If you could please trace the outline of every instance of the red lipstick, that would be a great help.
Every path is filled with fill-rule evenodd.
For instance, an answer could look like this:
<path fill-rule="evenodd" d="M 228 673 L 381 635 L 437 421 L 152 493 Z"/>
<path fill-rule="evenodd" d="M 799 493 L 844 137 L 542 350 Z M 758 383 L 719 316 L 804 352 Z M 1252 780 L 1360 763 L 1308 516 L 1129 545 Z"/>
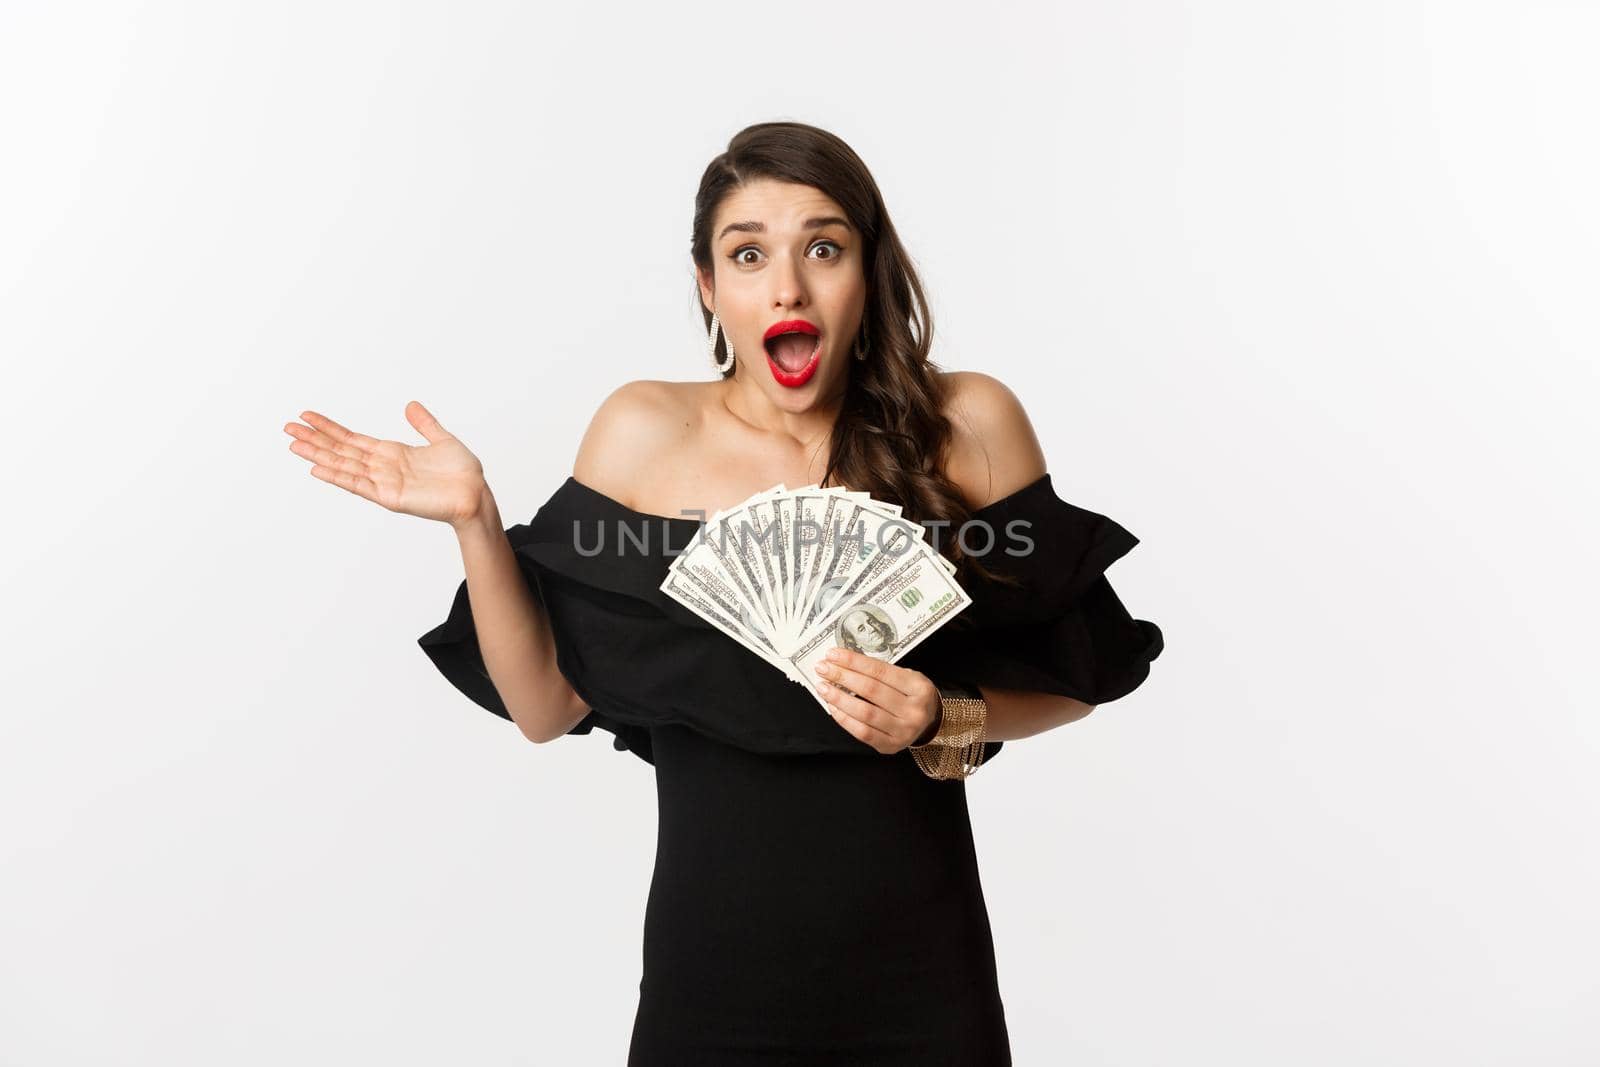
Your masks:
<path fill-rule="evenodd" d="M 814 374 L 819 364 L 821 348 L 820 331 L 814 324 L 802 319 L 792 319 L 778 322 L 769 327 L 763 335 L 764 345 L 785 334 L 807 335 L 816 339 L 808 359 L 803 365 L 795 366 L 791 358 L 789 369 L 779 363 L 770 347 L 767 348 L 768 364 L 776 382 L 788 388 L 797 388 L 806 384 Z M 787 352 L 793 353 L 791 346 L 795 342 L 783 342 Z"/>

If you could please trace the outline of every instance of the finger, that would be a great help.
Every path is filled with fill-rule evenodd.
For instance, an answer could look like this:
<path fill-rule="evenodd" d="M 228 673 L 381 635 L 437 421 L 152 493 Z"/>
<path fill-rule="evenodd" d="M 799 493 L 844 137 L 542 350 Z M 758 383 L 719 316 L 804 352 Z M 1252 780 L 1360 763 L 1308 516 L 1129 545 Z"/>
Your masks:
<path fill-rule="evenodd" d="M 844 730 L 864 743 L 871 744 L 869 728 L 829 704 L 823 704 L 827 714 Z"/>
<path fill-rule="evenodd" d="M 869 675 L 836 663 L 824 663 L 817 664 L 817 673 L 826 680 L 847 689 L 877 706 L 895 713 L 897 718 L 908 700 L 907 695 Z"/>
<path fill-rule="evenodd" d="M 371 453 L 352 444 L 345 444 L 326 434 L 298 423 L 285 424 L 285 431 L 297 440 L 332 453 L 358 459 L 364 459 Z"/>
<path fill-rule="evenodd" d="M 343 445 L 355 448 L 363 452 L 369 451 L 380 443 L 377 439 L 352 431 L 333 420 L 313 411 L 303 411 L 300 416 L 306 422 L 331 438 L 336 445 Z"/>
<path fill-rule="evenodd" d="M 381 503 L 377 496 L 377 487 L 371 479 L 364 476 L 342 471 L 319 465 L 315 465 L 310 469 L 310 473 L 321 480 L 328 482 L 375 503 Z"/>
<path fill-rule="evenodd" d="M 911 690 L 906 687 L 915 673 L 882 660 L 841 646 L 837 646 L 828 652 L 825 662 L 830 662 L 869 677 L 888 687 L 897 690 L 903 695 L 909 695 Z"/>
<path fill-rule="evenodd" d="M 417 401 L 410 401 L 406 407 L 405 412 L 407 419 L 430 444 L 447 439 L 451 436 L 424 405 Z"/>
<path fill-rule="evenodd" d="M 830 714 L 838 723 L 860 739 L 876 747 L 881 744 L 891 744 L 894 740 L 890 734 L 874 724 L 874 720 L 880 719 L 884 711 L 857 696 L 845 692 L 826 682 L 818 682 L 818 688 L 825 701 Z"/>
<path fill-rule="evenodd" d="M 335 450 L 320 447 L 304 440 L 297 439 L 289 445 L 290 451 L 329 470 L 364 477 L 369 475 L 369 469 L 363 458 L 344 455 Z"/>

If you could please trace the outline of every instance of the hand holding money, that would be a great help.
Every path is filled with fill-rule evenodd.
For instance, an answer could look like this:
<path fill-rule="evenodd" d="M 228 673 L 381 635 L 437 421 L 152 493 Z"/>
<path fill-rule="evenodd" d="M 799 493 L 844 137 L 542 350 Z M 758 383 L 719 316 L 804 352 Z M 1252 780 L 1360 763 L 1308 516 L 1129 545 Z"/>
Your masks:
<path fill-rule="evenodd" d="M 660 589 L 802 685 L 833 715 L 837 705 L 824 696 L 818 667 L 833 648 L 855 654 L 846 658 L 858 681 L 871 678 L 901 696 L 882 693 L 895 710 L 870 700 L 897 722 L 915 715 L 914 706 L 928 696 L 912 678 L 928 681 L 921 673 L 900 668 L 874 676 L 862 669 L 868 659 L 891 665 L 972 602 L 954 578 L 954 565 L 931 548 L 917 524 L 902 518 L 900 508 L 857 491 L 811 486 L 790 490 L 779 484 L 711 517 L 670 567 Z M 884 730 L 875 722 L 869 728 L 896 737 L 905 729 Z M 848 680 L 840 679 L 845 694 L 853 697 Z M 931 720 L 924 719 L 912 738 Z"/>
<path fill-rule="evenodd" d="M 917 740 L 933 723 L 941 704 L 938 687 L 922 672 L 904 668 L 843 648 L 833 648 L 815 668 L 820 677 L 817 684 L 832 716 L 842 727 L 883 754 L 897 753 Z"/>

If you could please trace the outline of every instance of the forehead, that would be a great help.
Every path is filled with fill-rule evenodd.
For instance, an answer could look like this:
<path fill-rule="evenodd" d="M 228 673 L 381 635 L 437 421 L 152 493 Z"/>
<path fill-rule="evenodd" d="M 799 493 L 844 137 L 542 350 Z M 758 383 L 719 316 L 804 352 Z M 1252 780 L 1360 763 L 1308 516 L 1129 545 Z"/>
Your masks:
<path fill-rule="evenodd" d="M 774 233 L 799 230 L 806 219 L 824 215 L 848 217 L 842 206 L 822 191 L 812 186 L 769 179 L 757 179 L 733 190 L 720 206 L 713 224 L 712 234 L 715 239 L 729 223 L 749 221 L 764 223 L 768 233 Z"/>

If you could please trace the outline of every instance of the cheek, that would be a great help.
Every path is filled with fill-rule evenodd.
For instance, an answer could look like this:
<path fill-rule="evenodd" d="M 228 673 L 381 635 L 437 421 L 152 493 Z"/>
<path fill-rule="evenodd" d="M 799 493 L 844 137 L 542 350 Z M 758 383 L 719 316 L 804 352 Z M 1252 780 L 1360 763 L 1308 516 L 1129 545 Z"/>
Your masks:
<path fill-rule="evenodd" d="M 866 299 L 866 287 L 860 275 L 842 276 L 836 274 L 819 282 L 818 297 L 823 300 L 832 308 L 842 312 L 853 312 L 865 307 Z"/>

